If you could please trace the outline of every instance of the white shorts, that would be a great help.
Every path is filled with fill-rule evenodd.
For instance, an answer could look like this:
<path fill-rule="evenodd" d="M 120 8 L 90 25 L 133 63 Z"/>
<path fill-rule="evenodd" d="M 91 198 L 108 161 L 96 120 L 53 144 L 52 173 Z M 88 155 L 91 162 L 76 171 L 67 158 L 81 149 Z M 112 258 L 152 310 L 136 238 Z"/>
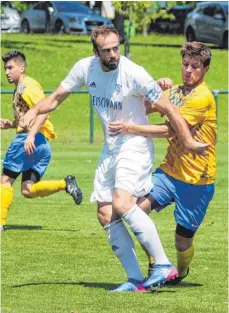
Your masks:
<path fill-rule="evenodd" d="M 130 150 L 127 150 L 119 152 L 109 152 L 105 150 L 102 152 L 95 175 L 94 184 L 94 192 L 92 193 L 90 201 L 107 202 L 112 202 L 112 197 L 115 189 L 117 188 L 125 190 L 137 197 L 143 196 L 150 192 L 152 185 L 152 173 L 153 153 L 153 149 L 150 148 L 146 151 L 142 152 Z"/>

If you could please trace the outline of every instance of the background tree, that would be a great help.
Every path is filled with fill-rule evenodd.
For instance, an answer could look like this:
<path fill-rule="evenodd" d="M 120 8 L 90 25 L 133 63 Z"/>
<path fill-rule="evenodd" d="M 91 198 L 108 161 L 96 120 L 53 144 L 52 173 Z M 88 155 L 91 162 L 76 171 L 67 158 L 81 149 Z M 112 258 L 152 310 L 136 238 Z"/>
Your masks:
<path fill-rule="evenodd" d="M 19 12 L 20 13 L 30 8 L 33 3 L 34 5 L 34 1 L 13 1 L 11 2 L 14 6 Z"/>
<path fill-rule="evenodd" d="M 124 41 L 123 39 L 124 44 L 125 56 L 130 57 L 130 39 L 136 29 L 137 32 L 142 32 L 144 36 L 148 36 L 148 31 L 151 21 L 159 17 L 174 18 L 174 15 L 168 15 L 165 9 L 166 5 L 166 1 L 155 1 L 151 2 L 147 1 L 114 1 L 113 3 L 116 13 L 120 16 L 124 16 Z M 170 5 L 176 4 L 171 2 Z"/>

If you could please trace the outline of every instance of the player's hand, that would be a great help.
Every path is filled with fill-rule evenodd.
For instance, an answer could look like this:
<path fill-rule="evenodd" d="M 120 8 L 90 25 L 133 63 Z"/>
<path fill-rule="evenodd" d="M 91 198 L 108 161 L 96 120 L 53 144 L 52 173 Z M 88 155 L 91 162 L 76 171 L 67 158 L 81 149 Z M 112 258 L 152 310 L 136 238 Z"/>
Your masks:
<path fill-rule="evenodd" d="M 34 109 L 30 109 L 25 115 L 23 115 L 19 121 L 19 126 L 25 129 L 27 129 L 31 127 L 34 123 L 37 115 L 36 111 Z"/>
<path fill-rule="evenodd" d="M 35 140 L 35 136 L 29 133 L 26 140 L 25 141 L 24 146 L 25 152 L 29 155 L 33 153 L 34 153 L 34 152 L 36 149 L 35 142 L 34 144 Z"/>
<path fill-rule="evenodd" d="M 7 129 L 12 128 L 13 122 L 7 119 L 2 119 L 1 117 L 0 122 L 0 128 L 3 129 Z"/>
<path fill-rule="evenodd" d="M 158 85 L 160 86 L 163 91 L 164 91 L 172 87 L 173 85 L 173 81 L 169 78 L 159 78 L 161 79 L 157 80 Z"/>
<path fill-rule="evenodd" d="M 204 156 L 208 156 L 208 154 L 207 150 L 212 143 L 211 142 L 209 143 L 204 143 L 198 142 L 194 140 L 193 140 L 192 144 L 186 145 L 185 148 L 190 152 L 194 154 L 196 154 Z"/>
<path fill-rule="evenodd" d="M 121 134 L 128 133 L 129 124 L 127 124 L 123 122 L 119 121 L 117 121 L 109 123 L 108 129 L 111 135 L 117 135 Z"/>

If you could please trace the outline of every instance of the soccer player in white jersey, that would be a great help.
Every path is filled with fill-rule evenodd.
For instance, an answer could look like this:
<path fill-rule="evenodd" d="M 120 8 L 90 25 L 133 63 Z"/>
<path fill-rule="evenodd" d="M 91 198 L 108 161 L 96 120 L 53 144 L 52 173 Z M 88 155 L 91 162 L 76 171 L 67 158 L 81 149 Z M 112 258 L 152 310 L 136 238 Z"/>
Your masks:
<path fill-rule="evenodd" d="M 120 55 L 119 46 L 119 33 L 112 27 L 102 26 L 93 29 L 91 36 L 95 56 L 82 59 L 76 63 L 68 75 L 53 93 L 40 102 L 21 119 L 20 125 L 24 127 L 32 124 L 38 114 L 51 112 L 73 92 L 85 85 L 90 93 L 92 103 L 100 119 L 104 132 L 105 142 L 95 175 L 94 190 L 91 197 L 91 201 L 97 201 L 98 207 L 98 219 L 107 234 L 109 242 L 115 254 L 119 259 L 129 279 L 113 291 L 120 292 L 144 290 L 144 279 L 135 252 L 134 243 L 123 221 L 127 223 L 138 240 L 154 258 L 156 264 L 160 264 L 157 282 L 161 281 L 161 275 L 165 281 L 175 278 L 177 274 L 177 270 L 169 261 L 164 251 L 153 222 L 147 214 L 140 209 L 136 203 L 138 198 L 148 193 L 151 189 L 151 170 L 153 159 L 153 147 L 150 139 L 142 136 L 130 135 L 112 136 L 108 129 L 109 122 L 119 120 L 125 122 L 148 125 L 148 120 L 145 114 L 144 97 L 156 105 L 168 118 L 172 126 L 187 149 L 194 153 L 203 154 L 209 145 L 196 142 L 192 137 L 185 122 L 176 108 L 172 105 L 155 80 L 141 67 Z"/>

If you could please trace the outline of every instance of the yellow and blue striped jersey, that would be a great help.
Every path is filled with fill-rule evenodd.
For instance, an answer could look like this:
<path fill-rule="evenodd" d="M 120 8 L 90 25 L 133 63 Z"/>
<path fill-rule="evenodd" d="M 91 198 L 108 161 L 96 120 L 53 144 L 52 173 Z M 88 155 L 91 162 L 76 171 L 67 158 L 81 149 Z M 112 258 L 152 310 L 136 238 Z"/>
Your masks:
<path fill-rule="evenodd" d="M 16 123 L 16 129 L 17 133 L 21 132 L 24 130 L 18 126 L 19 120 L 27 111 L 33 107 L 41 100 L 45 97 L 44 91 L 39 83 L 30 77 L 26 76 L 18 85 L 15 91 L 14 90 L 13 105 L 14 115 Z M 56 133 L 55 135 L 53 124 L 47 119 L 44 124 L 39 131 L 41 133 L 49 140 L 53 140 L 56 139 Z"/>
<path fill-rule="evenodd" d="M 179 108 L 180 113 L 190 126 L 190 130 L 194 139 L 198 141 L 206 143 L 211 142 L 211 145 L 207 151 L 208 155 L 206 156 L 195 155 L 184 150 L 182 145 L 177 136 L 172 137 L 167 139 L 169 144 L 167 154 L 160 166 L 164 172 L 177 179 L 192 184 L 203 185 L 212 183 L 215 181 L 216 167 L 216 154 L 215 147 L 217 131 L 216 118 L 216 106 L 214 98 L 206 83 L 203 82 L 192 90 L 189 94 L 185 95 L 183 85 L 177 85 L 166 91 L 169 98 L 172 103 Z"/>

